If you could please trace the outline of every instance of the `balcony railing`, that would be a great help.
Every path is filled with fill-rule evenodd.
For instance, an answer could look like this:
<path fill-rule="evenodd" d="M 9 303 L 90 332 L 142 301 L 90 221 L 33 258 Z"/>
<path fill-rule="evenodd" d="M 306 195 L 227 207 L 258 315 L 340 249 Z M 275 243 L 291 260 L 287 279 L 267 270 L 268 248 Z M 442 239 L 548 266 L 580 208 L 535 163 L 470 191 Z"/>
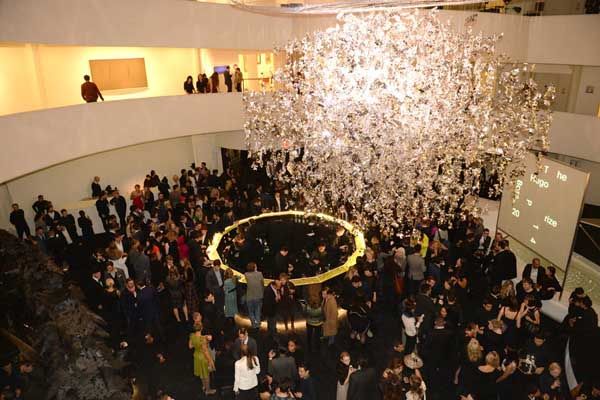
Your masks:
<path fill-rule="evenodd" d="M 593 0 L 570 1 L 560 0 L 515 0 L 511 1 L 501 0 L 493 0 L 469 5 L 445 6 L 444 9 L 455 10 L 464 10 L 478 12 L 487 12 L 508 14 L 512 15 L 535 16 L 569 15 L 582 14 L 596 14 L 600 13 L 600 2 Z"/>

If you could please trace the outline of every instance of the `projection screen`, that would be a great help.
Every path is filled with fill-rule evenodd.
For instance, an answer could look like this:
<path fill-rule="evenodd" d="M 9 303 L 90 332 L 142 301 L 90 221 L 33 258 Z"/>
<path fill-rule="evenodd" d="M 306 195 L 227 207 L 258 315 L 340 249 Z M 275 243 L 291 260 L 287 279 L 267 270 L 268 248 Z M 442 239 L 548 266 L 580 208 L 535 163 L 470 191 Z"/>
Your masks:
<path fill-rule="evenodd" d="M 529 154 L 526 159 L 526 174 L 518 179 L 513 189 L 505 187 L 500 206 L 498 222 L 498 228 L 503 231 L 558 267 L 564 270 L 568 263 L 575 233 L 580 216 L 584 197 L 588 184 L 589 174 L 545 157 L 541 157 L 541 170 L 538 166 L 535 154 Z"/>

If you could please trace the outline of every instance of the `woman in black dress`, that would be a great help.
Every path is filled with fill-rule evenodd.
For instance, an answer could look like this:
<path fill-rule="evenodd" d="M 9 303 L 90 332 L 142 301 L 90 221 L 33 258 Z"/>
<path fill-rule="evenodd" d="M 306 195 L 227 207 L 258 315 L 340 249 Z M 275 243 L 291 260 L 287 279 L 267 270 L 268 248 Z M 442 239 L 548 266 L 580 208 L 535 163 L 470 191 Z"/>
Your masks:
<path fill-rule="evenodd" d="M 182 321 L 179 313 L 179 309 L 183 310 L 185 321 L 188 322 L 188 310 L 185 301 L 184 288 L 183 281 L 179 272 L 173 262 L 173 258 L 167 255 L 167 264 L 169 271 L 166 281 L 167 288 L 171 298 L 171 305 L 174 316 L 178 323 Z"/>
<path fill-rule="evenodd" d="M 483 357 L 482 354 L 482 347 L 477 339 L 471 338 L 466 346 L 466 350 L 463 355 L 458 374 L 458 395 L 466 397 L 477 393 L 478 383 L 478 368 Z"/>
<path fill-rule="evenodd" d="M 115 287 L 115 283 L 112 278 L 108 278 L 105 280 L 106 290 L 105 288 L 104 308 L 105 316 L 109 331 L 111 343 L 117 349 L 120 341 L 120 335 L 122 324 L 120 301 L 120 292 Z"/>
<path fill-rule="evenodd" d="M 498 353 L 494 351 L 487 353 L 485 360 L 485 364 L 478 367 L 477 382 L 476 389 L 477 399 L 482 400 L 498 400 L 498 386 L 497 384 L 503 381 L 513 374 L 516 369 L 516 363 L 511 363 L 505 367 L 504 372 L 500 368 L 500 359 Z"/>
<path fill-rule="evenodd" d="M 197 78 L 196 87 L 198 93 L 206 93 L 206 85 L 203 79 L 203 74 L 198 74 Z"/>
<path fill-rule="evenodd" d="M 193 80 L 192 76 L 188 76 L 185 82 L 184 83 L 184 89 L 187 94 L 193 94 L 194 92 L 194 87 Z"/>

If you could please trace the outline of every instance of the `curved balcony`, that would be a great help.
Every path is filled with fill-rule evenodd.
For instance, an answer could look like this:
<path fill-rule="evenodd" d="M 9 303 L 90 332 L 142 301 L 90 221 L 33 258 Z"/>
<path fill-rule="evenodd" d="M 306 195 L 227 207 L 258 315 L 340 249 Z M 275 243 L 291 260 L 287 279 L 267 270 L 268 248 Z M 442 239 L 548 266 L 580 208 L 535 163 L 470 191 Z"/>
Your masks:
<path fill-rule="evenodd" d="M 236 131 L 243 128 L 242 97 L 240 93 L 220 93 L 212 94 L 169 96 L 84 104 L 16 114 L 0 117 L 0 147 L 4 150 L 0 163 L 0 182 L 5 182 L 56 164 L 97 153 L 142 143 L 205 133 Z"/>

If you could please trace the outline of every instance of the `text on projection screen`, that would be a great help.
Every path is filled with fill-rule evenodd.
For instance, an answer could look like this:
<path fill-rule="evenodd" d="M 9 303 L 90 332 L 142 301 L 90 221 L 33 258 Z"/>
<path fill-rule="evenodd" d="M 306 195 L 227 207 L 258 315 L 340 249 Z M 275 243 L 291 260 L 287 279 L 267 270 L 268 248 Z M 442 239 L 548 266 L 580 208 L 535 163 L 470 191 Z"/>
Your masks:
<path fill-rule="evenodd" d="M 545 157 L 541 158 L 541 169 L 538 169 L 536 158 L 533 154 L 528 154 L 525 161 L 526 169 L 526 174 L 517 180 L 513 190 L 505 186 L 499 213 L 498 228 L 528 247 L 541 256 L 562 269 L 566 267 L 579 217 L 581 207 L 588 181 L 588 173 L 583 172 Z"/>

